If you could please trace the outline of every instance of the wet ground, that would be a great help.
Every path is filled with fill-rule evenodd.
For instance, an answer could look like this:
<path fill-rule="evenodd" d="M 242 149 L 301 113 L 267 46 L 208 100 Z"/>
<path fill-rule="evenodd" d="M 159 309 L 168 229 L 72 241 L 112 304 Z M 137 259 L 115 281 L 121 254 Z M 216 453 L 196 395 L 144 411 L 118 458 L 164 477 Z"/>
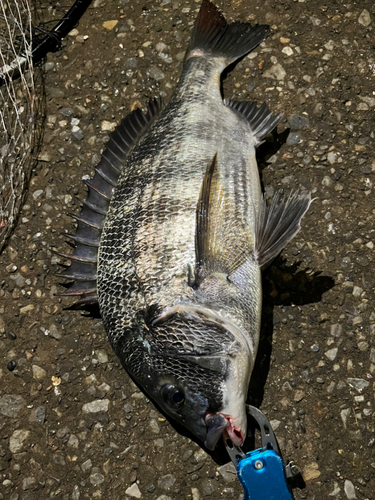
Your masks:
<path fill-rule="evenodd" d="M 109 132 L 134 106 L 144 106 L 151 96 L 169 98 L 180 74 L 182 58 L 200 2 L 175 0 L 154 1 L 96 0 L 64 43 L 63 51 L 47 57 L 45 85 L 47 105 L 44 142 L 17 229 L 0 259 L 1 273 L 0 306 L 1 388 L 0 499 L 165 499 L 242 499 L 242 490 L 222 452 L 211 457 L 189 438 L 179 434 L 133 384 L 113 354 L 98 316 L 67 309 L 71 302 L 53 296 L 61 287 L 55 275 L 65 261 L 51 253 L 51 247 L 70 251 L 62 231 L 74 232 L 74 223 L 65 212 L 79 212 L 78 198 L 86 197 L 81 178 L 91 176 Z M 297 499 L 375 499 L 375 421 L 374 417 L 375 339 L 375 308 L 373 264 L 375 248 L 374 155 L 375 63 L 374 40 L 375 14 L 373 2 L 272 1 L 217 2 L 229 19 L 265 23 L 274 29 L 270 37 L 228 74 L 224 84 L 225 97 L 266 102 L 273 111 L 284 110 L 285 119 L 258 154 L 266 194 L 300 188 L 312 190 L 315 200 L 305 218 L 301 232 L 264 275 L 264 309 L 261 345 L 250 400 L 261 408 L 273 425 L 285 458 L 294 461 L 303 472 L 307 488 L 293 491 Z"/>

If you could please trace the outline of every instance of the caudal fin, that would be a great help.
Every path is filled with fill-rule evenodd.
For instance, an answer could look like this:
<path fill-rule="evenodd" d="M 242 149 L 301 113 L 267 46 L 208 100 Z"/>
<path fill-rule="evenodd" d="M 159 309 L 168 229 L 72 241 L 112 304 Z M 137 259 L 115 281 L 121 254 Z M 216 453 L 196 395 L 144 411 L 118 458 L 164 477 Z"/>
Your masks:
<path fill-rule="evenodd" d="M 269 27 L 266 25 L 260 25 L 252 26 L 249 24 L 236 22 L 228 24 L 223 15 L 209 0 L 203 0 L 198 16 L 197 16 L 186 55 L 186 58 L 197 56 L 203 56 L 220 57 L 225 60 L 225 66 L 250 52 L 255 48 L 265 39 L 269 32 Z"/>

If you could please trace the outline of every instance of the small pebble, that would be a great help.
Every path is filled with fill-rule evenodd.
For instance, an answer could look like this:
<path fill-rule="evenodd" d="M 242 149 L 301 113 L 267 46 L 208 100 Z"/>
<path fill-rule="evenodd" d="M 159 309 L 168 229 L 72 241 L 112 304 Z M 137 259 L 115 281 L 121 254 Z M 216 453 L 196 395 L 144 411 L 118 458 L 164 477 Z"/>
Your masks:
<path fill-rule="evenodd" d="M 293 55 L 293 53 L 294 53 L 292 48 L 288 46 L 287 46 L 282 49 L 282 53 L 283 53 L 288 56 L 289 56 L 289 57 Z"/>
<path fill-rule="evenodd" d="M 359 24 L 360 24 L 366 27 L 370 25 L 372 21 L 371 18 L 371 16 L 368 10 L 366 9 L 364 9 L 361 13 L 358 19 Z"/>
<path fill-rule="evenodd" d="M 286 72 L 282 66 L 278 63 L 276 63 L 268 69 L 267 70 L 263 72 L 262 76 L 265 78 L 269 78 L 279 80 L 279 81 L 284 80 L 285 76 L 286 76 Z"/>
<path fill-rule="evenodd" d="M 103 475 L 101 473 L 97 472 L 93 472 L 90 476 L 89 479 L 92 485 L 93 484 L 95 486 L 99 485 L 103 483 L 105 479 Z"/>
<path fill-rule="evenodd" d="M 103 27 L 109 31 L 110 31 L 118 24 L 118 20 L 108 20 L 110 21 L 105 21 L 102 25 Z"/>
<path fill-rule="evenodd" d="M 12 454 L 13 453 L 18 453 L 22 448 L 25 440 L 29 437 L 30 433 L 30 431 L 23 429 L 18 429 L 13 432 L 13 433 L 9 440 L 9 448 Z"/>
<path fill-rule="evenodd" d="M 349 416 L 351 411 L 350 408 L 346 408 L 348 409 L 343 409 L 340 413 L 341 418 L 344 426 L 345 429 L 346 427 L 347 420 Z"/>
<path fill-rule="evenodd" d="M 77 125 L 73 126 L 71 131 L 73 136 L 78 140 L 82 140 L 84 137 L 83 131 L 77 126 L 75 126 Z"/>
<path fill-rule="evenodd" d="M 290 145 L 296 145 L 302 142 L 301 139 L 300 135 L 296 132 L 290 132 L 286 141 L 287 144 Z"/>
<path fill-rule="evenodd" d="M 101 363 L 107 363 L 108 361 L 108 357 L 107 353 L 103 350 L 97 350 L 96 349 L 95 354 L 100 364 Z"/>
<path fill-rule="evenodd" d="M 73 115 L 74 113 L 73 109 L 69 108 L 60 108 L 59 111 L 59 113 L 66 117 L 69 117 Z"/>
<path fill-rule="evenodd" d="M 163 489 L 166 490 L 170 490 L 168 489 L 172 488 L 176 481 L 176 479 L 170 474 L 166 474 L 168 475 L 163 476 L 158 479 L 158 486 Z"/>
<path fill-rule="evenodd" d="M 17 364 L 15 360 L 11 360 L 13 361 L 8 362 L 7 367 L 8 370 L 12 372 L 13 371 L 14 371 L 17 366 Z"/>
<path fill-rule="evenodd" d="M 349 500 L 353 500 L 357 498 L 355 491 L 355 489 L 353 483 L 349 480 L 345 480 L 344 486 L 344 490 L 346 495 Z"/>
<path fill-rule="evenodd" d="M 361 392 L 366 388 L 369 386 L 369 382 L 363 379 L 355 378 L 348 378 L 347 380 L 348 384 L 359 392 Z"/>
<path fill-rule="evenodd" d="M 309 127 L 309 120 L 306 116 L 293 115 L 288 121 L 291 128 L 291 130 L 296 130 Z M 308 161 L 311 161 L 311 157 L 310 160 Z"/>
<path fill-rule="evenodd" d="M 0 414 L 10 417 L 15 417 L 26 403 L 24 399 L 20 396 L 14 395 L 5 395 L 0 398 Z"/>
<path fill-rule="evenodd" d="M 230 462 L 229 463 L 224 465 L 219 468 L 218 467 L 218 471 L 226 482 L 230 483 L 235 481 L 237 480 L 236 469 L 233 464 L 234 463 Z"/>
<path fill-rule="evenodd" d="M 108 412 L 109 408 L 109 403 L 110 403 L 108 399 L 104 399 L 102 400 L 97 400 L 87 403 L 83 405 L 82 410 L 85 413 L 93 413 L 104 412 Z"/>
<path fill-rule="evenodd" d="M 104 119 L 101 123 L 101 130 L 104 131 L 112 132 L 116 128 L 117 124 L 116 122 L 109 122 L 105 120 Z"/>
<path fill-rule="evenodd" d="M 163 80 L 165 78 L 165 74 L 158 68 L 154 66 L 151 66 L 148 71 L 149 76 L 157 81 Z"/>
<path fill-rule="evenodd" d="M 338 348 L 332 348 L 324 353 L 327 358 L 331 361 L 335 361 L 334 360 L 336 357 L 338 352 Z"/>
<path fill-rule="evenodd" d="M 306 483 L 307 482 L 316 478 L 320 477 L 321 473 L 319 470 L 319 466 L 317 462 L 313 462 L 306 465 L 303 470 L 303 477 Z"/>
<path fill-rule="evenodd" d="M 85 461 L 81 466 L 82 471 L 84 472 L 90 470 L 92 467 L 92 463 L 91 459 L 89 459 Z"/>
<path fill-rule="evenodd" d="M 37 380 L 41 380 L 45 378 L 47 374 L 45 370 L 39 366 L 37 365 L 32 365 L 32 368 L 33 378 Z"/>
<path fill-rule="evenodd" d="M 137 483 L 133 483 L 132 485 L 125 490 L 125 494 L 131 497 L 136 498 L 141 498 L 142 496 L 141 491 L 140 491 L 138 486 Z"/>

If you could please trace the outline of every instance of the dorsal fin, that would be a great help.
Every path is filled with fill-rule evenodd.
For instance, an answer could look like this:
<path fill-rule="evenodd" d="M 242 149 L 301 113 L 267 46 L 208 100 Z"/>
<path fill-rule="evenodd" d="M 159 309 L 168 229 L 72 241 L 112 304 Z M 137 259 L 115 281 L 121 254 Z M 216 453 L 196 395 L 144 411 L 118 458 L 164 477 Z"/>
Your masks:
<path fill-rule="evenodd" d="M 209 273 L 218 272 L 230 275 L 234 272 L 251 257 L 253 246 L 253 241 L 248 227 L 236 212 L 233 204 L 221 180 L 218 168 L 217 153 L 207 169 L 203 181 L 196 211 L 196 286 Z"/>
<path fill-rule="evenodd" d="M 55 252 L 65 258 L 69 258 L 72 262 L 63 273 L 57 275 L 63 278 L 75 280 L 64 292 L 57 294 L 61 296 L 81 296 L 75 305 L 97 303 L 96 284 L 96 274 L 99 242 L 107 211 L 120 175 L 128 154 L 162 110 L 162 99 L 150 100 L 146 114 L 137 108 L 123 119 L 119 126 L 110 134 L 100 161 L 96 167 L 94 177 L 88 181 L 84 181 L 88 188 L 88 195 L 79 215 L 72 215 L 78 223 L 75 235 L 64 235 L 75 240 L 75 246 L 73 252 L 70 256 L 63 253 Z"/>
<path fill-rule="evenodd" d="M 242 102 L 231 100 L 224 100 L 225 105 L 229 107 L 244 118 L 249 124 L 253 134 L 255 142 L 255 146 L 258 146 L 262 144 L 267 136 L 278 124 L 283 116 L 283 113 L 273 116 L 267 105 L 264 103 L 257 109 L 257 102 Z"/>

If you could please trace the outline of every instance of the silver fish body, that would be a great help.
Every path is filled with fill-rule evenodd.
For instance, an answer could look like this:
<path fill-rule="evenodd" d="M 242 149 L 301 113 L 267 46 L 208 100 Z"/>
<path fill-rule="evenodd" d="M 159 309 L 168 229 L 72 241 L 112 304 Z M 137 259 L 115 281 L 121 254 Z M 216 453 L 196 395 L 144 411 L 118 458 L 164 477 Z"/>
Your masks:
<path fill-rule="evenodd" d="M 240 433 L 246 432 L 245 401 L 259 338 L 261 306 L 261 271 L 256 261 L 249 262 L 231 278 L 231 285 L 225 278 L 208 277 L 197 290 L 190 286 L 189 272 L 196 264 L 195 238 L 196 232 L 196 210 L 205 171 L 216 153 L 227 192 L 235 207 L 234 217 L 226 219 L 229 225 L 237 225 L 236 213 L 248 222 L 249 234 L 255 234 L 255 215 L 261 199 L 261 188 L 255 154 L 255 139 L 248 123 L 223 102 L 219 88 L 220 68 L 216 62 L 202 57 L 194 57 L 186 61 L 180 81 L 172 100 L 132 152 L 125 165 L 107 215 L 99 250 L 98 285 L 100 310 L 112 345 L 127 369 L 154 399 L 158 400 L 158 391 L 153 391 L 152 381 L 154 372 L 162 374 L 170 358 L 177 368 L 165 374 L 167 384 L 182 388 L 185 396 L 189 388 L 200 401 L 205 414 L 219 411 L 233 419 Z M 183 313 L 152 330 L 152 321 L 172 308 L 185 306 L 211 315 L 203 329 L 199 320 Z M 219 342 L 201 355 L 201 347 L 184 332 L 194 327 L 193 339 L 199 335 L 199 343 L 208 344 L 209 325 Z M 216 322 L 225 320 L 233 324 L 232 332 L 220 327 L 220 333 L 215 331 Z M 201 414 L 199 419 L 191 416 L 191 421 L 200 421 L 200 437 L 205 440 L 206 426 Z M 160 373 L 154 363 L 154 342 L 159 343 Z M 217 357 L 215 369 L 206 368 L 204 361 L 207 355 Z M 169 354 L 162 340 L 164 336 L 172 336 L 177 345 L 167 342 Z M 189 371 L 189 362 L 194 372 L 182 381 L 180 372 Z M 145 316 L 151 308 L 155 308 L 147 326 Z M 181 417 L 181 422 L 186 425 L 187 417 Z M 209 384 L 206 390 L 202 380 Z M 185 402 L 185 412 L 190 412 Z M 191 360 L 192 356 L 203 360 Z"/>
<path fill-rule="evenodd" d="M 98 228 L 100 240 L 97 264 L 97 291 L 100 310 L 109 339 L 124 367 L 162 409 L 189 429 L 212 450 L 224 429 L 236 445 L 242 443 L 246 435 L 245 401 L 258 347 L 262 298 L 261 271 L 299 230 L 299 224 L 310 203 L 310 195 L 292 196 L 285 201 L 276 198 L 268 208 L 262 195 L 254 149 L 278 122 L 281 116 L 273 117 L 265 105 L 257 108 L 255 103 L 224 102 L 220 93 L 220 74 L 226 66 L 258 45 L 267 34 L 267 27 L 235 23 L 228 25 L 219 11 L 207 0 L 203 1 L 186 55 L 181 77 L 171 100 L 135 142 L 129 153 L 122 142 L 125 157 L 116 185 L 102 228 Z M 112 159 L 121 157 L 122 128 L 108 144 Z M 150 108 L 147 116 L 134 116 L 141 124 L 156 113 Z M 79 293 L 74 286 L 71 295 Z"/>

